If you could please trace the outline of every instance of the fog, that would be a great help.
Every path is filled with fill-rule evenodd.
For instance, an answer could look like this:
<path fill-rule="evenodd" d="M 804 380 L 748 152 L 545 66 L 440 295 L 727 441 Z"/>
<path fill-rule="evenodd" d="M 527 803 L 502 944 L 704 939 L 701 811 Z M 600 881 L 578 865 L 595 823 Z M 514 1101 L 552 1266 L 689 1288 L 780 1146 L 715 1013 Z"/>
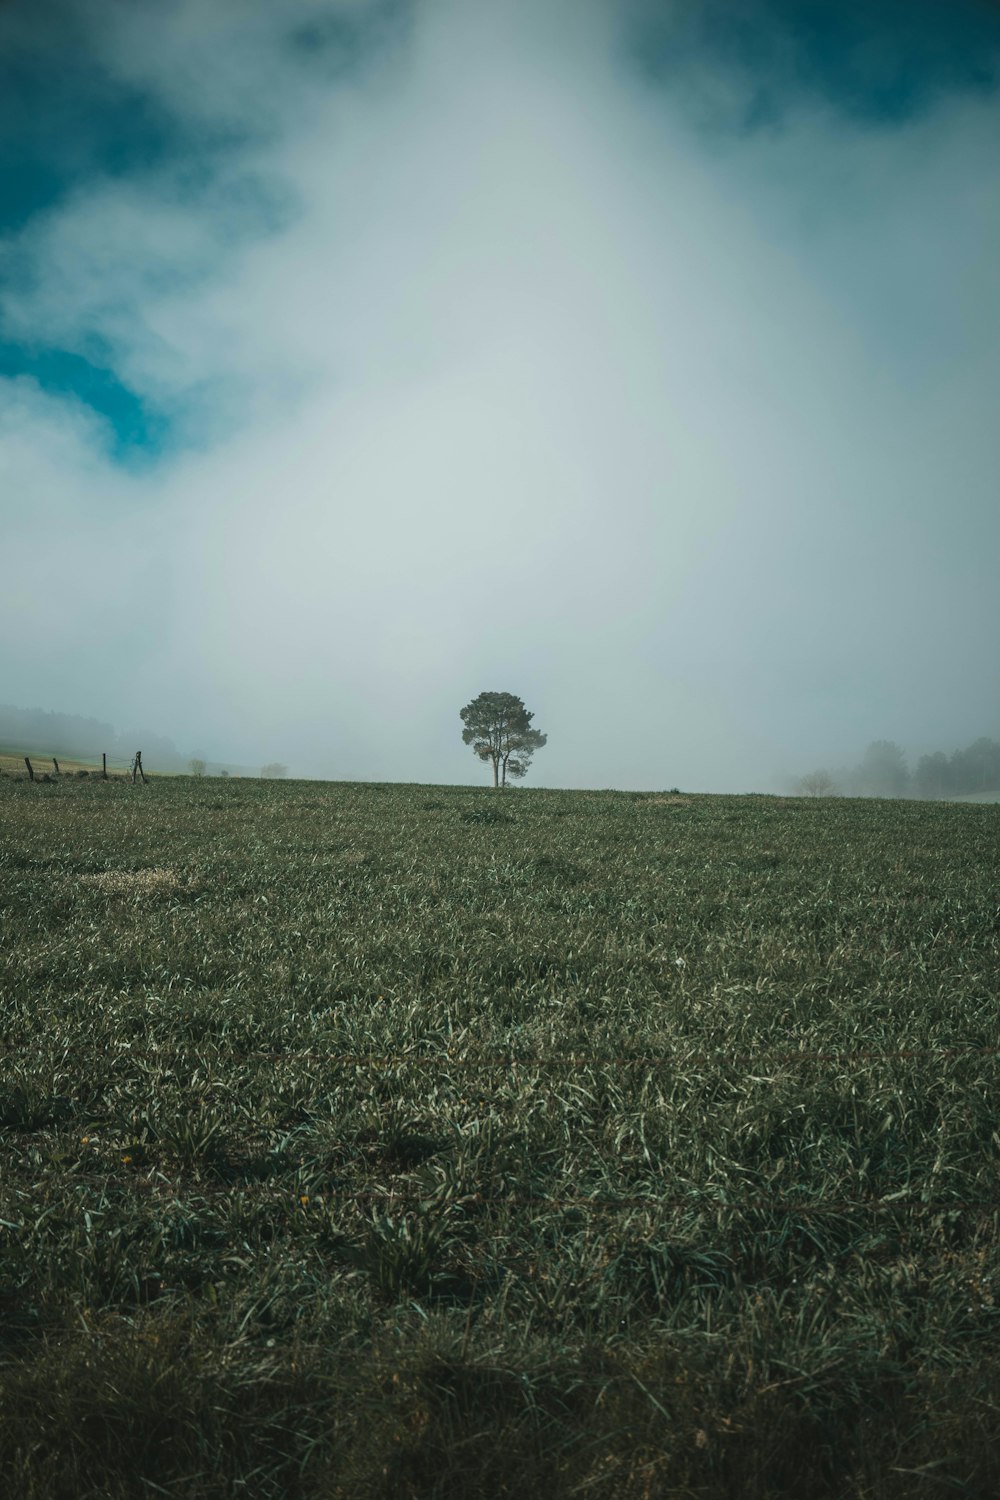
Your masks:
<path fill-rule="evenodd" d="M 468 0 L 96 3 L 83 19 L 62 5 L 13 0 L 0 14 L 0 49 L 61 102 L 49 136 L 31 142 L 32 163 L 54 162 L 50 194 L 18 209 L 11 186 L 0 251 L 8 374 L 0 379 L 0 699 L 152 729 L 215 761 L 288 764 L 295 775 L 451 782 L 485 778 L 461 739 L 459 709 L 483 689 L 518 693 L 549 737 L 528 784 L 772 791 L 814 764 L 852 763 L 870 740 L 895 740 L 915 754 L 1000 733 L 996 389 L 1000 389 L 1000 106 L 995 88 L 929 74 L 906 112 L 880 115 L 791 67 L 748 62 L 692 33 L 691 8 L 581 0 Z M 103 408 L 44 358 L 56 349 L 111 373 Z M 651 12 L 684 66 L 640 66 L 643 23 Z M 106 146 L 134 118 L 147 133 L 143 154 L 119 162 Z M 23 118 L 6 114 L 6 150 L 22 146 Z M 766 122 L 751 121 L 764 70 L 770 95 Z M 125 408 L 147 425 L 125 440 Z"/>

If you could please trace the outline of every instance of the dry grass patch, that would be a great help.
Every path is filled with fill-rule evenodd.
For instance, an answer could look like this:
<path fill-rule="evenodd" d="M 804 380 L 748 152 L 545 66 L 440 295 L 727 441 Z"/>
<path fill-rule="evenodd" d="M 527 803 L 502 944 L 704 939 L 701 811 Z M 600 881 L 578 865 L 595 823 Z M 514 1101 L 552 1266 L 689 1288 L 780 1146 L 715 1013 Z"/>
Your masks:
<path fill-rule="evenodd" d="M 176 871 L 165 867 L 135 870 L 112 870 L 84 875 L 80 877 L 82 883 L 95 887 L 110 895 L 137 895 L 168 894 L 184 888 L 185 883 Z"/>

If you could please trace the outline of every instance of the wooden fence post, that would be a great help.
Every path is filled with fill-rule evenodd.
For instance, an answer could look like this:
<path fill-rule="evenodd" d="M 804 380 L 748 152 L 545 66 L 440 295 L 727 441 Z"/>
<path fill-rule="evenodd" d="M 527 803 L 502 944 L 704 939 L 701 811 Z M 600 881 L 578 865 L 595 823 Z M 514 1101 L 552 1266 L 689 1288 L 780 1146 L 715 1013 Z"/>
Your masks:
<path fill-rule="evenodd" d="M 52 758 L 55 771 L 57 775 L 61 775 L 57 759 L 54 755 Z"/>
<path fill-rule="evenodd" d="M 132 782 L 135 783 L 137 773 L 141 777 L 143 784 L 146 784 L 146 778 L 143 770 L 141 756 L 141 751 L 136 751 L 132 769 Z"/>
<path fill-rule="evenodd" d="M 102 753 L 102 775 L 104 780 L 108 779 L 107 776 L 106 753 Z"/>
<path fill-rule="evenodd" d="M 29 775 L 29 779 L 33 782 L 35 779 L 34 772 L 29 757 L 25 755 L 24 759 Z"/>

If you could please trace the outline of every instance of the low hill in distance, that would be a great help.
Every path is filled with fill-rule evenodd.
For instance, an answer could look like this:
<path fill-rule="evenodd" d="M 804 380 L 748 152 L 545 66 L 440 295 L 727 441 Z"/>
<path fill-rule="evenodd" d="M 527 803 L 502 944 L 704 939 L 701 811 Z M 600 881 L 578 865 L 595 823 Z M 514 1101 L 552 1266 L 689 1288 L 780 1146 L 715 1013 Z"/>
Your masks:
<path fill-rule="evenodd" d="M 24 771 L 24 755 L 39 763 L 42 770 L 51 770 L 53 758 L 57 759 L 61 770 L 69 773 L 84 769 L 99 769 L 106 754 L 109 769 L 122 770 L 130 767 L 137 749 L 142 751 L 144 764 L 151 773 L 168 774 L 190 773 L 195 757 L 181 753 L 171 739 L 148 731 L 134 730 L 120 732 L 108 723 L 92 718 L 43 710 L 0 705 L 0 769 L 9 772 Z M 202 758 L 198 761 L 207 775 L 257 775 L 258 771 L 228 762 L 208 761 Z"/>

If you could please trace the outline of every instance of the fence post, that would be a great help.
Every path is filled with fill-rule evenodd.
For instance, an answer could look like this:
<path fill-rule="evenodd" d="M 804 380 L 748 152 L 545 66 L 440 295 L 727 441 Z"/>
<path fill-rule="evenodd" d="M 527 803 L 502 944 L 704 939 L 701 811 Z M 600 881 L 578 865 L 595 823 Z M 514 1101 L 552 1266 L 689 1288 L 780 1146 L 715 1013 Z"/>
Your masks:
<path fill-rule="evenodd" d="M 102 775 L 104 780 L 108 779 L 107 776 L 106 753 L 102 753 Z"/>
<path fill-rule="evenodd" d="M 24 760 L 28 770 L 29 778 L 32 782 L 35 780 L 34 772 L 29 757 L 25 755 Z"/>
<path fill-rule="evenodd" d="M 137 773 L 141 777 L 143 784 L 146 784 L 146 778 L 143 770 L 141 756 L 141 751 L 136 751 L 132 769 L 132 782 L 135 783 Z"/>
<path fill-rule="evenodd" d="M 52 758 L 55 771 L 57 775 L 61 775 L 57 759 L 54 755 Z"/>

